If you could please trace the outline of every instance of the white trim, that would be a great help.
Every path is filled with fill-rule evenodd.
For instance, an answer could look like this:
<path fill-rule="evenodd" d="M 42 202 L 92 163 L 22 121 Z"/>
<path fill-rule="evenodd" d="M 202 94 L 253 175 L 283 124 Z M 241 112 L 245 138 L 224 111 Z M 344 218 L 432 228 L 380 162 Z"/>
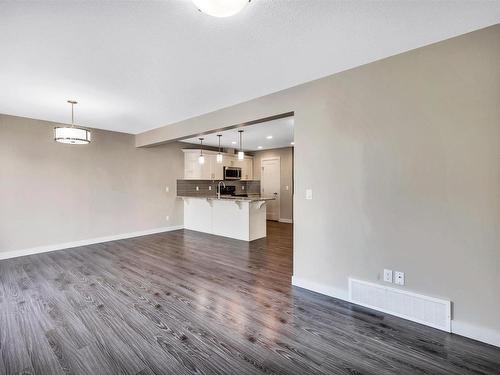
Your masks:
<path fill-rule="evenodd" d="M 183 224 L 178 226 L 164 227 L 146 230 L 113 235 L 70 242 L 65 243 L 42 246 L 35 247 L 24 249 L 15 250 L 0 252 L 0 260 L 35 254 L 48 252 L 83 246 L 100 243 L 136 237 L 153 234 L 183 229 Z"/>
<path fill-rule="evenodd" d="M 451 333 L 459 335 L 495 346 L 500 347 L 500 332 L 492 329 L 456 320 L 451 320 Z M 292 275 L 292 285 L 345 301 L 350 303 L 348 292 L 337 288 L 298 277 Z"/>
<path fill-rule="evenodd" d="M 448 332 L 451 332 L 451 303 L 449 300 L 441 299 L 404 290 L 370 282 L 364 281 L 357 279 L 349 278 L 349 302 L 359 305 L 391 315 L 415 322 Z M 352 295 L 352 283 L 354 282 L 370 286 L 390 292 L 409 296 L 433 302 L 444 306 L 446 315 L 446 319 L 445 326 L 440 326 L 427 321 L 421 320 L 411 316 L 368 304 L 358 301 L 353 300 Z"/>
<path fill-rule="evenodd" d="M 474 325 L 466 322 L 454 320 L 452 322 L 452 332 L 459 335 L 466 337 L 489 344 L 500 347 L 500 331 L 497 331 L 490 328 Z"/>
<path fill-rule="evenodd" d="M 284 223 L 290 223 L 290 224 L 294 222 L 292 221 L 294 220 L 290 219 L 281 218 L 277 221 Z"/>
<path fill-rule="evenodd" d="M 298 277 L 292 275 L 292 285 L 313 291 L 322 294 L 349 302 L 348 299 L 348 294 L 346 291 L 336 288 L 320 283 L 315 282 Z"/>

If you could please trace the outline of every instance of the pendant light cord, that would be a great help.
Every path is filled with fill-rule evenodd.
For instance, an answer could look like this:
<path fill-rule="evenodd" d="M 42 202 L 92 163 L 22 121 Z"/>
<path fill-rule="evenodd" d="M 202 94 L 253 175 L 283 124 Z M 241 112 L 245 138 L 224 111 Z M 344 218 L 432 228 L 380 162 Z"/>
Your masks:
<path fill-rule="evenodd" d="M 77 101 L 71 100 L 67 100 L 67 102 L 71 104 L 71 112 L 72 126 L 71 126 L 73 129 L 74 125 L 74 105 L 77 104 Z"/>

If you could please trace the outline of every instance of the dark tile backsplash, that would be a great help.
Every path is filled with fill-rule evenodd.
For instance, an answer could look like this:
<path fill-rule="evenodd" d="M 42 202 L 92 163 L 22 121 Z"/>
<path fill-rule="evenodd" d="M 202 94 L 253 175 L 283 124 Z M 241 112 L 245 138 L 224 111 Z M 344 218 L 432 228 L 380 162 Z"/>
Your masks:
<path fill-rule="evenodd" d="M 216 196 L 216 192 L 218 181 L 202 180 L 187 180 L 179 179 L 177 182 L 177 196 Z M 235 186 L 235 193 L 260 194 L 260 181 L 224 181 L 227 186 Z M 200 190 L 195 190 L 197 186 Z M 208 189 L 211 185 L 211 190 Z"/>

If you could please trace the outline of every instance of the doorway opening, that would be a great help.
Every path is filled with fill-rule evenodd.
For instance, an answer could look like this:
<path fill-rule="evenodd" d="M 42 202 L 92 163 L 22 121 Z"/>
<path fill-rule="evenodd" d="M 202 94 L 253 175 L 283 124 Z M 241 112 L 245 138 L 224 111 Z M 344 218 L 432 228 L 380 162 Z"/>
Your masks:
<path fill-rule="evenodd" d="M 181 140 L 186 143 L 185 160 L 184 193 L 189 192 L 190 181 L 195 194 L 224 194 L 239 197 L 257 195 L 262 198 L 271 199 L 266 201 L 265 225 L 267 229 L 267 242 L 270 246 L 278 236 L 281 242 L 280 248 L 284 242 L 288 243 L 285 247 L 291 248 L 293 237 L 294 163 L 294 119 L 293 112 L 261 120 L 216 130 Z M 199 163 L 201 138 L 203 138 L 203 153 L 205 160 L 204 164 Z M 228 176 L 228 171 L 235 174 L 235 178 Z M 231 222 L 225 221 L 223 225 L 232 226 Z M 208 180 L 206 188 L 201 180 Z"/>

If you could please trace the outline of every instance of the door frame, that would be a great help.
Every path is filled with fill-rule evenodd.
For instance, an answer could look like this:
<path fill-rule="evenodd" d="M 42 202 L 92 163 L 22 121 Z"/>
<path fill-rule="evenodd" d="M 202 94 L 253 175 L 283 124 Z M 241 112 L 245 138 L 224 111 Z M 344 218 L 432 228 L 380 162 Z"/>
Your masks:
<path fill-rule="evenodd" d="M 281 160 L 280 156 L 269 156 L 271 157 L 266 157 L 261 159 L 260 165 L 260 169 L 261 191 L 262 193 L 262 183 L 263 179 L 262 178 L 262 174 L 263 162 L 265 161 L 276 160 L 278 161 L 279 169 L 279 174 L 278 178 L 279 182 L 278 199 L 278 206 L 277 204 L 278 212 L 278 217 L 277 221 L 279 222 L 279 221 L 281 217 Z"/>

